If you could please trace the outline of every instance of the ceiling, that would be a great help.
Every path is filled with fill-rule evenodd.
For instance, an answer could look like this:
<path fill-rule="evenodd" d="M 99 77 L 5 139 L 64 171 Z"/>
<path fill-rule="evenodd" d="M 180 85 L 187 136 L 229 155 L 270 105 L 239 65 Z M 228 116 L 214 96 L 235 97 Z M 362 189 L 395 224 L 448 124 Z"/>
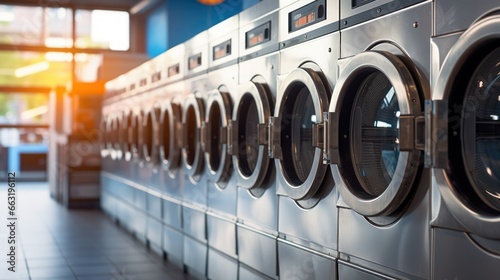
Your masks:
<path fill-rule="evenodd" d="M 143 0 L 0 0 L 0 4 L 23 5 L 39 6 L 56 7 L 78 7 L 76 8 L 103 9 L 129 10 L 136 4 Z"/>

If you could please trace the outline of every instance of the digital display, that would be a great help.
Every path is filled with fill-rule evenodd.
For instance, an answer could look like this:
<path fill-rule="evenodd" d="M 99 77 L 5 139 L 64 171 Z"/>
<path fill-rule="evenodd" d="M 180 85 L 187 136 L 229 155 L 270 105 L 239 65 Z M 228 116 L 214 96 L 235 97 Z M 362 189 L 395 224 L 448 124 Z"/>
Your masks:
<path fill-rule="evenodd" d="M 147 80 L 148 79 L 144 78 L 142 79 L 141 79 L 139 83 L 139 87 L 143 87 L 143 86 L 147 85 Z"/>
<path fill-rule="evenodd" d="M 169 67 L 168 68 L 168 77 L 171 77 L 175 75 L 179 74 L 179 64 L 174 64 L 176 65 L 173 65 Z"/>
<path fill-rule="evenodd" d="M 161 80 L 161 72 L 158 72 L 152 75 L 152 83 L 154 83 Z"/>
<path fill-rule="evenodd" d="M 289 14 L 289 32 L 293 32 L 316 23 L 317 23 L 326 19 L 326 0 L 319 0 L 313 2 L 294 11 Z"/>
<path fill-rule="evenodd" d="M 231 40 L 228 40 L 218 45 L 213 47 L 213 60 L 216 60 L 227 56 L 231 54 Z"/>
<path fill-rule="evenodd" d="M 188 69 L 190 70 L 195 68 L 201 65 L 202 61 L 201 53 L 197 53 L 199 54 L 194 55 L 190 57 L 189 56 L 188 63 Z"/>
<path fill-rule="evenodd" d="M 246 33 L 246 47 L 247 49 L 263 43 L 269 41 L 270 41 L 271 23 L 270 21 L 253 29 L 247 32 Z"/>

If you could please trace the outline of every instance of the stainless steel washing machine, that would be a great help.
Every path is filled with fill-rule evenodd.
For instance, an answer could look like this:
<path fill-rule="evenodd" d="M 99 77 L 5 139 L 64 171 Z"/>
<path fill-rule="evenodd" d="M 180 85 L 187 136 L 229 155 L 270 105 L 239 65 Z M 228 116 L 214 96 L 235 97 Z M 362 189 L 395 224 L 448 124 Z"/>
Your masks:
<path fill-rule="evenodd" d="M 426 43 L 430 40 L 432 2 L 427 1 L 352 27 L 341 30 L 341 53 L 339 78 L 333 92 L 329 111 L 326 116 L 326 139 L 325 160 L 331 163 L 331 169 L 339 194 L 338 278 L 343 279 L 415 278 L 426 279 L 430 276 L 430 172 L 423 167 L 425 139 L 424 100 L 430 98 L 429 82 L 430 50 Z M 350 7 L 354 2 L 341 0 L 341 11 L 345 5 Z"/>
<path fill-rule="evenodd" d="M 277 176 L 277 192 L 279 199 L 279 227 L 278 248 L 280 279 L 334 279 L 336 275 L 337 241 L 337 202 L 338 194 L 328 166 L 323 163 L 323 112 L 327 111 L 332 90 L 337 80 L 338 62 L 340 51 L 339 16 L 339 1 L 311 0 L 293 2 L 280 10 L 280 74 L 278 78 L 279 87 L 274 115 L 270 121 L 270 132 L 269 151 L 274 160 Z"/>
<path fill-rule="evenodd" d="M 201 131 L 205 121 L 205 100 L 208 90 L 207 70 L 208 66 L 208 33 L 205 31 L 185 42 L 185 91 L 182 115 L 183 131 L 183 140 L 182 155 L 184 170 L 184 177 L 181 181 L 183 186 L 183 200 L 182 213 L 184 236 L 184 264 L 191 274 L 205 277 L 207 264 L 206 212 L 207 206 L 207 175 L 205 171 L 204 155 L 201 144 L 202 135 Z"/>
<path fill-rule="evenodd" d="M 239 14 L 216 25 L 208 30 L 209 42 L 209 60 L 208 85 L 209 91 L 206 97 L 206 108 L 205 125 L 202 129 L 202 145 L 205 153 L 206 171 L 208 184 L 207 201 L 208 206 L 207 217 L 207 235 L 209 248 L 208 255 L 208 279 L 238 279 L 238 270 L 236 240 L 236 215 L 237 191 L 236 178 L 233 173 L 232 160 L 227 148 L 228 138 L 227 130 L 231 121 L 233 106 L 238 94 L 238 82 L 239 74 L 238 63 Z"/>
<path fill-rule="evenodd" d="M 463 278 L 496 279 L 500 260 L 500 120 L 500 63 L 500 3 L 490 1 L 477 1 L 473 2 L 436 0 L 434 10 L 434 22 L 432 44 L 432 79 L 433 99 L 428 111 L 432 117 L 429 128 L 433 170 L 432 177 L 432 272 L 431 279 L 458 279 Z"/>
<path fill-rule="evenodd" d="M 183 245 L 182 214 L 182 194 L 184 178 L 183 168 L 181 158 L 182 136 L 182 102 L 185 95 L 184 88 L 184 45 L 182 44 L 170 49 L 164 54 L 157 72 L 161 73 L 161 90 L 157 104 L 160 104 L 160 113 L 158 127 L 159 170 L 157 175 L 153 177 L 154 184 L 162 186 L 160 204 L 157 199 L 153 197 L 154 202 L 150 208 L 160 208 L 162 213 L 161 218 L 163 223 L 162 242 L 162 247 L 167 256 L 168 261 L 175 263 L 182 266 L 183 262 Z"/>
<path fill-rule="evenodd" d="M 237 239 L 238 257 L 240 262 L 239 275 L 240 279 L 246 279 L 251 276 L 258 278 L 260 274 L 253 272 L 258 271 L 267 277 L 277 278 L 277 250 L 276 246 L 278 207 L 275 184 L 275 171 L 268 155 L 266 129 L 268 118 L 272 116 L 277 89 L 276 79 L 279 67 L 278 36 L 278 1 L 263 1 L 240 13 L 239 50 L 239 66 L 240 70 L 238 98 L 235 103 L 230 130 L 231 139 L 228 146 L 233 159 L 234 171 L 238 185 L 237 204 Z"/>

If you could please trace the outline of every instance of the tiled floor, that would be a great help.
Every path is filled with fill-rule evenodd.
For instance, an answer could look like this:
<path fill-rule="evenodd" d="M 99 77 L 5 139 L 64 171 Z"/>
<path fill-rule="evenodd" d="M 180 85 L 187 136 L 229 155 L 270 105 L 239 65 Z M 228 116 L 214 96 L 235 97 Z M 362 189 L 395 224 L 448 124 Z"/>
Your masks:
<path fill-rule="evenodd" d="M 56 280 L 60 279 L 105 280 L 190 279 L 180 269 L 166 262 L 162 261 L 161 257 L 147 250 L 143 244 L 135 240 L 126 232 L 117 226 L 99 210 L 69 210 L 63 207 L 50 198 L 47 183 L 24 183 L 18 182 L 16 187 L 18 191 L 17 202 L 18 217 L 17 226 L 17 264 L 15 273 L 8 271 L 6 260 L 8 230 L 7 226 L 7 196 L 4 187 L 0 187 L 0 257 L 0 275 L 0 279 L 51 279 Z"/>

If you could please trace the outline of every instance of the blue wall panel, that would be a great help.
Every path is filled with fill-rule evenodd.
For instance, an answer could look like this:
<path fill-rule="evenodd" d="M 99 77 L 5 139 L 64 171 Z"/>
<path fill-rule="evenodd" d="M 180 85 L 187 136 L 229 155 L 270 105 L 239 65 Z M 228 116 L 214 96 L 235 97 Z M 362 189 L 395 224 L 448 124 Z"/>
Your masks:
<path fill-rule="evenodd" d="M 163 0 L 163 2 L 152 9 L 147 19 L 147 52 L 149 56 L 153 57 L 176 45 L 184 42 L 199 33 L 257 3 L 260 0 L 227 0 L 220 4 L 215 6 L 207 6 L 200 3 L 196 0 Z M 267 0 L 271 2 L 276 0 Z"/>

